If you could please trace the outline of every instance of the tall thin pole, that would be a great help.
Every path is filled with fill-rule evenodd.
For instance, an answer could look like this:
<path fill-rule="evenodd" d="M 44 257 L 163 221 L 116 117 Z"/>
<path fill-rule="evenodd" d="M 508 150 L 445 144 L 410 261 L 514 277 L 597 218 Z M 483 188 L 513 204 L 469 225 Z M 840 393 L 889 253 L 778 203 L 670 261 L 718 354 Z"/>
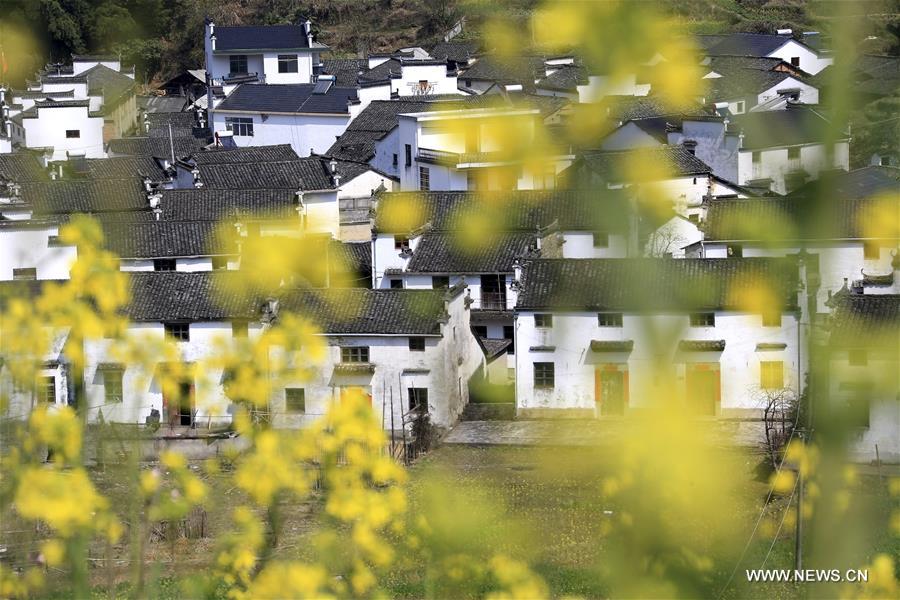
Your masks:
<path fill-rule="evenodd" d="M 798 486 L 797 507 L 795 534 L 795 543 L 794 566 L 795 570 L 802 570 L 802 543 L 803 503 L 803 492 L 804 486 L 802 464 L 798 464 L 797 467 Z M 799 437 L 802 439 L 802 433 Z"/>
<path fill-rule="evenodd" d="M 168 126 L 169 133 L 170 149 L 171 161 L 174 166 L 175 160 L 174 145 L 172 129 L 171 123 L 169 123 Z"/>

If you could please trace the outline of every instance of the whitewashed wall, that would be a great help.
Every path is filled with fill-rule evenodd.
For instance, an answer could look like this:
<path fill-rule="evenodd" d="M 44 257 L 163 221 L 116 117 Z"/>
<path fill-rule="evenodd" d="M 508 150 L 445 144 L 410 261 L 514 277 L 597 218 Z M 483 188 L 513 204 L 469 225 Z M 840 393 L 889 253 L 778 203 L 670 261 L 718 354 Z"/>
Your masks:
<path fill-rule="evenodd" d="M 226 132 L 226 117 L 252 118 L 254 126 L 254 136 L 233 136 L 235 144 L 240 147 L 289 144 L 300 157 L 309 156 L 311 152 L 322 154 L 329 149 L 346 128 L 350 119 L 349 115 L 268 115 L 264 122 L 261 114 L 214 111 L 211 121 L 214 132 Z"/>
<path fill-rule="evenodd" d="M 38 280 L 68 279 L 70 267 L 77 257 L 77 249 L 73 246 L 53 246 L 49 244 L 49 238 L 58 234 L 58 226 L 33 226 L 23 221 L 21 225 L 14 228 L 10 225 L 0 228 L 0 277 L 0 281 L 8 281 L 13 279 L 13 270 L 23 268 L 36 268 Z"/>

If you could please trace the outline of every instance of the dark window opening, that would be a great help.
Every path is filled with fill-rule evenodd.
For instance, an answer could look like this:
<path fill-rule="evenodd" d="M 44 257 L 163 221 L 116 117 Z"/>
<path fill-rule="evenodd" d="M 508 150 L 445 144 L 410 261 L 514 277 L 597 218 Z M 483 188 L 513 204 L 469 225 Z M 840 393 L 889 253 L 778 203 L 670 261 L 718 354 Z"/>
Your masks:
<path fill-rule="evenodd" d="M 795 57 L 791 57 L 790 62 L 791 66 L 799 67 L 800 65 L 800 57 L 796 56 Z"/>
<path fill-rule="evenodd" d="M 762 325 L 765 327 L 780 327 L 782 323 L 782 316 L 781 312 L 776 310 L 766 312 L 762 314 Z"/>
<path fill-rule="evenodd" d="M 278 55 L 278 73 L 298 73 L 298 59 L 297 55 Z"/>
<path fill-rule="evenodd" d="M 755 152 L 752 152 L 752 163 L 755 164 L 759 164 L 761 161 L 761 152 L 757 151 L 753 151 Z"/>
<path fill-rule="evenodd" d="M 56 379 L 53 375 L 49 377 L 43 377 L 39 379 L 39 384 L 36 391 L 37 395 L 37 400 L 44 403 L 55 404 L 56 402 Z"/>
<path fill-rule="evenodd" d="M 249 324 L 248 321 L 242 320 L 237 320 L 232 322 L 232 334 L 234 338 L 244 338 L 248 337 Z"/>
<path fill-rule="evenodd" d="M 410 337 L 408 345 L 410 351 L 414 351 L 421 352 L 425 350 L 425 337 Z"/>
<path fill-rule="evenodd" d="M 254 126 L 252 118 L 244 117 L 226 117 L 225 122 L 226 130 L 232 131 L 233 135 L 238 136 L 250 137 L 254 136 Z"/>
<path fill-rule="evenodd" d="M 787 150 L 789 160 L 795 160 L 800 158 L 800 147 L 792 147 Z"/>
<path fill-rule="evenodd" d="M 229 58 L 229 66 L 231 75 L 245 74 L 248 73 L 248 60 L 246 55 L 231 55 Z"/>
<path fill-rule="evenodd" d="M 285 388 L 285 412 L 291 414 L 305 414 L 306 410 L 305 403 L 305 388 Z"/>
<path fill-rule="evenodd" d="M 594 232 L 592 235 L 593 241 L 592 239 L 593 247 L 598 248 L 605 248 L 609 246 L 609 234 L 606 232 Z"/>
<path fill-rule="evenodd" d="M 487 330 L 487 326 L 483 325 L 475 325 L 477 326 L 472 326 L 472 330 L 477 337 L 483 338 L 487 338 L 488 336 Z"/>
<path fill-rule="evenodd" d="M 341 363 L 369 363 L 369 347 L 358 346 L 360 347 L 353 346 L 355 347 L 341 347 Z"/>
<path fill-rule="evenodd" d="M 409 168 L 412 164 L 412 149 L 410 144 L 405 144 L 405 166 Z"/>
<path fill-rule="evenodd" d="M 399 279 L 390 279 L 390 288 L 393 289 L 403 289 L 403 280 Z"/>
<path fill-rule="evenodd" d="M 419 167 L 419 189 L 422 191 L 430 191 L 430 172 L 428 168 L 424 167 Z"/>
<path fill-rule="evenodd" d="M 76 139 L 80 138 L 80 130 L 66 130 L 66 138 L 69 139 Z"/>
<path fill-rule="evenodd" d="M 395 250 L 404 250 L 409 249 L 410 245 L 409 244 L 409 238 L 405 236 L 395 235 L 394 238 L 394 244 Z"/>
<path fill-rule="evenodd" d="M 507 310 L 507 305 L 505 281 L 504 275 L 483 275 L 480 277 L 481 295 L 481 304 L 480 308 L 484 310 Z"/>
<path fill-rule="evenodd" d="M 514 326 L 503 326 L 503 337 L 511 342 L 506 352 L 511 355 L 515 355 L 515 349 Z"/>
<path fill-rule="evenodd" d="M 433 289 L 444 289 L 449 288 L 449 276 L 432 276 L 432 285 Z"/>
<path fill-rule="evenodd" d="M 120 369 L 110 369 L 103 370 L 104 390 L 104 396 L 106 404 L 113 403 L 119 403 L 123 401 L 123 378 L 124 372 Z"/>
<path fill-rule="evenodd" d="M 428 388 L 408 388 L 408 410 L 412 411 L 414 410 L 418 410 L 424 413 L 428 411 Z"/>
<path fill-rule="evenodd" d="M 212 256 L 212 269 L 216 271 L 221 270 L 227 270 L 228 264 L 228 257 L 222 256 Z"/>
<path fill-rule="evenodd" d="M 185 342 L 190 340 L 189 329 L 189 323 L 165 323 L 164 328 L 165 334 L 177 341 L 181 341 Z"/>
<path fill-rule="evenodd" d="M 864 252 L 864 258 L 869 260 L 876 259 L 880 258 L 880 248 L 878 244 L 874 242 L 864 242 L 863 248 Z"/>
<path fill-rule="evenodd" d="M 715 327 L 715 313 L 705 313 L 694 313 L 690 314 L 690 327 Z"/>
<path fill-rule="evenodd" d="M 743 257 L 743 249 L 741 245 L 735 244 L 729 244 L 727 247 L 727 257 L 732 258 L 739 258 Z"/>
<path fill-rule="evenodd" d="M 153 259 L 153 265 L 154 271 L 161 272 L 167 272 L 176 270 L 176 259 Z"/>
<path fill-rule="evenodd" d="M 37 280 L 36 272 L 36 268 L 13 268 L 13 280 L 21 281 L 22 280 Z"/>
<path fill-rule="evenodd" d="M 534 372 L 534 387 L 546 389 L 553 388 L 555 385 L 555 376 L 554 363 L 550 362 L 533 362 Z"/>
<path fill-rule="evenodd" d="M 534 315 L 534 319 L 535 327 L 540 328 L 549 328 L 553 326 L 553 314 L 548 314 L 539 313 Z"/>
<path fill-rule="evenodd" d="M 392 166 L 397 167 L 399 163 L 398 156 L 398 154 L 394 153 L 393 156 Z"/>
<path fill-rule="evenodd" d="M 623 317 L 622 313 L 598 313 L 598 326 L 603 327 L 623 327 Z"/>

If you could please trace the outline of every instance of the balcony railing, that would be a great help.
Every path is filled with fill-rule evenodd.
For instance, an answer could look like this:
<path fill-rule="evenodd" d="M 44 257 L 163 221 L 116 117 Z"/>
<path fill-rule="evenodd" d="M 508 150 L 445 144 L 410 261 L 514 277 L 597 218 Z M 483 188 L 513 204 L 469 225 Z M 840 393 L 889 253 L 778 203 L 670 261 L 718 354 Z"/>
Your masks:
<path fill-rule="evenodd" d="M 505 292 L 481 292 L 480 297 L 480 301 L 475 301 L 475 308 L 483 310 L 507 310 L 511 308 L 507 302 L 507 296 Z"/>
<path fill-rule="evenodd" d="M 423 162 L 446 165 L 446 164 L 453 165 L 458 165 L 460 154 L 446 151 L 424 148 L 418 148 L 417 160 Z"/>

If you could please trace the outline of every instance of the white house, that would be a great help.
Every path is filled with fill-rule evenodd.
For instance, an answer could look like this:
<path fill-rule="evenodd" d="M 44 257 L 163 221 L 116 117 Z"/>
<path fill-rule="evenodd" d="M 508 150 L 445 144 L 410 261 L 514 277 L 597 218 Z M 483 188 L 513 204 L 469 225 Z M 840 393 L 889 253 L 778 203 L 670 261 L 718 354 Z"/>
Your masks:
<path fill-rule="evenodd" d="M 320 67 L 320 54 L 328 48 L 314 39 L 312 25 L 309 20 L 297 25 L 241 26 L 231 27 L 217 26 L 210 20 L 206 20 L 204 46 L 207 76 L 209 88 L 247 81 L 276 84 L 302 84 L 314 82 Z M 214 106 L 211 97 L 208 106 Z"/>
<path fill-rule="evenodd" d="M 878 215 L 898 214 L 900 207 L 895 193 L 900 175 L 891 167 L 867 167 L 825 179 L 821 190 L 785 198 L 711 199 L 704 205 L 705 213 L 701 216 L 702 240 L 688 248 L 688 256 L 708 258 L 778 256 L 806 254 L 809 265 L 808 295 L 816 299 L 814 313 L 828 312 L 828 299 L 850 281 L 852 286 L 868 294 L 895 293 L 900 289 L 900 277 L 894 268 L 900 240 L 887 224 L 881 229 Z M 831 189 L 835 196 L 822 191 Z"/>
<path fill-rule="evenodd" d="M 99 158 L 105 156 L 104 147 L 104 116 L 90 110 L 90 100 L 58 100 L 48 99 L 36 101 L 32 107 L 13 115 L 11 119 L 13 144 L 33 150 L 41 150 L 47 162 L 65 160 L 71 157 Z"/>
<path fill-rule="evenodd" d="M 401 114 L 397 133 L 399 146 L 402 151 L 399 168 L 401 190 L 437 191 L 554 189 L 557 175 L 570 164 L 573 157 L 565 154 L 551 157 L 539 171 L 525 167 L 529 146 L 535 141 L 537 128 L 541 126 L 541 112 L 535 108 L 489 108 L 485 109 L 435 111 L 405 114 Z"/>
<path fill-rule="evenodd" d="M 746 33 L 734 33 L 722 35 L 698 36 L 709 39 L 701 41 L 705 48 L 705 53 L 710 56 L 744 56 L 777 58 L 807 73 L 814 75 L 833 63 L 833 57 L 828 53 L 818 50 L 803 42 L 793 38 L 791 29 L 786 29 L 774 34 Z"/>
<path fill-rule="evenodd" d="M 457 71 L 448 65 L 448 61 L 444 59 L 392 57 L 375 61 L 370 56 L 369 69 L 358 75 L 361 83 L 389 82 L 391 95 L 398 97 L 444 95 L 457 95 L 462 93 L 457 86 Z"/>
<path fill-rule="evenodd" d="M 21 280 L 51 280 L 68 279 L 69 270 L 76 257 L 75 247 L 61 245 L 58 238 L 60 223 L 58 219 L 17 219 L 15 220 L 0 220 L 0 254 L 3 258 L 0 262 L 0 281 Z"/>
<path fill-rule="evenodd" d="M 828 405 L 819 410 L 827 416 L 848 425 L 848 446 L 854 461 L 869 462 L 877 460 L 890 463 L 900 463 L 900 380 L 897 369 L 898 353 L 897 341 L 900 337 L 900 295 L 864 295 L 849 293 L 833 301 L 834 311 L 828 322 Z"/>
<path fill-rule="evenodd" d="M 241 84 L 230 95 L 211 111 L 210 124 L 215 136 L 231 136 L 236 146 L 264 146 L 289 144 L 300 157 L 314 153 L 323 154 L 344 131 L 351 119 L 351 106 L 358 102 L 357 89 L 335 87 L 332 80 L 324 79 L 314 84 Z"/>
<path fill-rule="evenodd" d="M 796 263 L 782 259 L 728 259 L 723 261 L 692 259 L 551 259 L 526 262 L 521 272 L 515 322 L 517 415 L 524 416 L 573 416 L 590 417 L 621 416 L 654 404 L 677 403 L 690 413 L 700 416 L 758 418 L 767 393 L 786 390 L 799 394 L 805 357 L 798 328 L 801 320 Z M 769 286 L 780 305 L 761 315 L 742 294 L 751 294 L 761 286 Z"/>
<path fill-rule="evenodd" d="M 299 381 L 276 394 L 271 403 L 275 426 L 297 427 L 310 422 L 323 414 L 331 403 L 340 401 L 342 390 L 359 387 L 368 396 L 375 414 L 386 430 L 400 431 L 408 428 L 417 409 L 426 409 L 433 423 L 442 428 L 452 427 L 468 400 L 468 380 L 481 364 L 481 352 L 469 329 L 469 308 L 462 284 L 441 291 L 343 290 L 328 293 L 314 290 L 286 291 L 279 299 L 278 314 L 293 312 L 310 319 L 320 328 L 328 348 L 325 360 L 308 381 Z"/>
<path fill-rule="evenodd" d="M 701 100 L 702 104 L 714 104 L 718 107 L 725 102 L 730 113 L 741 114 L 754 110 L 783 109 L 788 101 L 798 103 L 815 105 L 819 103 L 819 90 L 808 82 L 808 76 L 798 69 L 778 59 L 746 57 L 723 56 L 708 58 L 705 67 L 708 71 L 703 78 L 708 88 Z"/>

